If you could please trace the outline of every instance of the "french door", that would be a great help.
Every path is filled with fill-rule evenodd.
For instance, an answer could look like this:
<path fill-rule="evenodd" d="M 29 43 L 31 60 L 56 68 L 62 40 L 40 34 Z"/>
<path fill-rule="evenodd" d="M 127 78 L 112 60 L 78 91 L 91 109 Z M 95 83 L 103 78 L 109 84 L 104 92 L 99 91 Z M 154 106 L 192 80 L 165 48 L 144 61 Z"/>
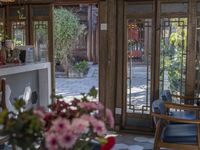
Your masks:
<path fill-rule="evenodd" d="M 174 93 L 182 95 L 185 95 L 187 90 L 187 85 L 192 84 L 188 82 L 191 77 L 187 77 L 187 60 L 191 57 L 188 51 L 188 35 L 189 21 L 188 17 L 189 1 L 185 0 L 181 1 L 176 1 L 158 0 L 157 2 L 153 1 L 125 2 L 124 17 L 124 81 L 125 87 L 124 91 L 123 116 L 123 128 L 130 129 L 136 129 L 135 131 L 153 131 L 153 123 L 151 115 L 151 108 L 152 102 L 160 97 L 160 93 L 164 90 L 169 90 Z"/>
<path fill-rule="evenodd" d="M 126 89 L 123 91 L 127 94 L 124 103 L 124 109 L 123 114 L 124 112 L 123 124 L 126 128 L 133 129 L 152 130 L 152 122 L 150 114 L 151 112 L 151 83 L 152 77 L 151 73 L 152 63 L 152 51 L 153 21 L 151 14 L 153 14 L 153 7 L 152 3 L 141 3 L 137 4 L 131 3 L 127 3 L 125 9 L 126 13 L 125 20 L 125 38 L 124 63 L 125 73 L 124 80 Z"/>

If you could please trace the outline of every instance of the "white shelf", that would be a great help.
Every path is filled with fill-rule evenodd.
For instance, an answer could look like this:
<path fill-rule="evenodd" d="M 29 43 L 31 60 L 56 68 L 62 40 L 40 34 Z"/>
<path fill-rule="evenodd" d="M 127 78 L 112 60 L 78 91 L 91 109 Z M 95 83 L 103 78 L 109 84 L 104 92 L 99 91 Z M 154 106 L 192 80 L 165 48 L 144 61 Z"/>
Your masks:
<path fill-rule="evenodd" d="M 50 63 L 48 62 L 44 62 L 46 63 L 35 63 L 31 64 L 19 65 L 15 66 L 17 65 L 6 67 L 0 68 L 0 76 L 3 76 L 16 74 L 20 73 L 33 71 L 38 70 L 50 68 Z"/>

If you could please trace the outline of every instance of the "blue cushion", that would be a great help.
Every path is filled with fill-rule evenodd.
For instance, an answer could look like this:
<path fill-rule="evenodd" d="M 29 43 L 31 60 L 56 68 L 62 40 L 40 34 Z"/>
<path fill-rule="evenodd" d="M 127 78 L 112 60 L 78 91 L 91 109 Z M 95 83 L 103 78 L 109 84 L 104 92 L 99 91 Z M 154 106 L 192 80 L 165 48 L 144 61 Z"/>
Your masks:
<path fill-rule="evenodd" d="M 185 119 L 194 120 L 196 119 L 196 113 L 193 111 L 173 111 L 175 112 L 170 112 L 170 116 L 174 116 L 173 117 Z"/>
<path fill-rule="evenodd" d="M 197 126 L 194 124 L 170 124 L 166 126 L 163 129 L 162 136 L 161 134 L 161 139 L 165 142 L 176 143 L 189 144 L 193 144 L 197 143 Z"/>

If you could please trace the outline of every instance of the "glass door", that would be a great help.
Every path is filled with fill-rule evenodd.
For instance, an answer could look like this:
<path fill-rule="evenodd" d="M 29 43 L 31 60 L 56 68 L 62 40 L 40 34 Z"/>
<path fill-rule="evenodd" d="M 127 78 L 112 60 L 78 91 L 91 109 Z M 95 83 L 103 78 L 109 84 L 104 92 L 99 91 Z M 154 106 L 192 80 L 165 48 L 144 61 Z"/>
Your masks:
<path fill-rule="evenodd" d="M 127 21 L 127 49 L 126 55 L 127 59 L 127 85 L 126 110 L 126 117 L 125 126 L 133 128 L 143 128 L 151 126 L 150 111 L 150 102 L 151 80 L 151 62 L 152 40 L 152 19 L 146 18 L 139 19 L 129 18 Z"/>
<path fill-rule="evenodd" d="M 125 43 L 124 54 L 124 81 L 125 87 L 124 92 L 126 96 L 123 105 L 123 127 L 127 129 L 135 129 L 139 131 L 152 131 L 152 127 L 151 110 L 151 86 L 152 76 L 151 72 L 152 66 L 152 55 L 153 39 L 152 41 L 153 33 L 153 3 L 149 2 L 136 2 L 138 3 L 131 2 L 127 2 L 125 6 L 125 38 L 124 45 Z"/>

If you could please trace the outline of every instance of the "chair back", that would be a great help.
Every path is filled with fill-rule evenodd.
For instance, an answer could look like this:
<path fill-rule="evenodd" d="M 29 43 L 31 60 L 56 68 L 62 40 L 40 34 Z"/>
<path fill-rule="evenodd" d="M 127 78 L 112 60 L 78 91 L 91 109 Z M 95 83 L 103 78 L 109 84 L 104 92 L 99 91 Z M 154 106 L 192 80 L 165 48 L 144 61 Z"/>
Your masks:
<path fill-rule="evenodd" d="M 166 108 L 163 100 L 159 99 L 158 100 L 154 100 L 154 102 L 152 104 L 152 112 L 160 114 L 166 114 L 167 112 L 167 108 Z M 158 120 L 154 117 L 153 120 L 154 118 L 154 123 L 156 124 Z"/>
<path fill-rule="evenodd" d="M 161 93 L 161 97 L 163 101 L 167 101 L 172 102 L 172 96 L 170 90 L 165 90 Z"/>

